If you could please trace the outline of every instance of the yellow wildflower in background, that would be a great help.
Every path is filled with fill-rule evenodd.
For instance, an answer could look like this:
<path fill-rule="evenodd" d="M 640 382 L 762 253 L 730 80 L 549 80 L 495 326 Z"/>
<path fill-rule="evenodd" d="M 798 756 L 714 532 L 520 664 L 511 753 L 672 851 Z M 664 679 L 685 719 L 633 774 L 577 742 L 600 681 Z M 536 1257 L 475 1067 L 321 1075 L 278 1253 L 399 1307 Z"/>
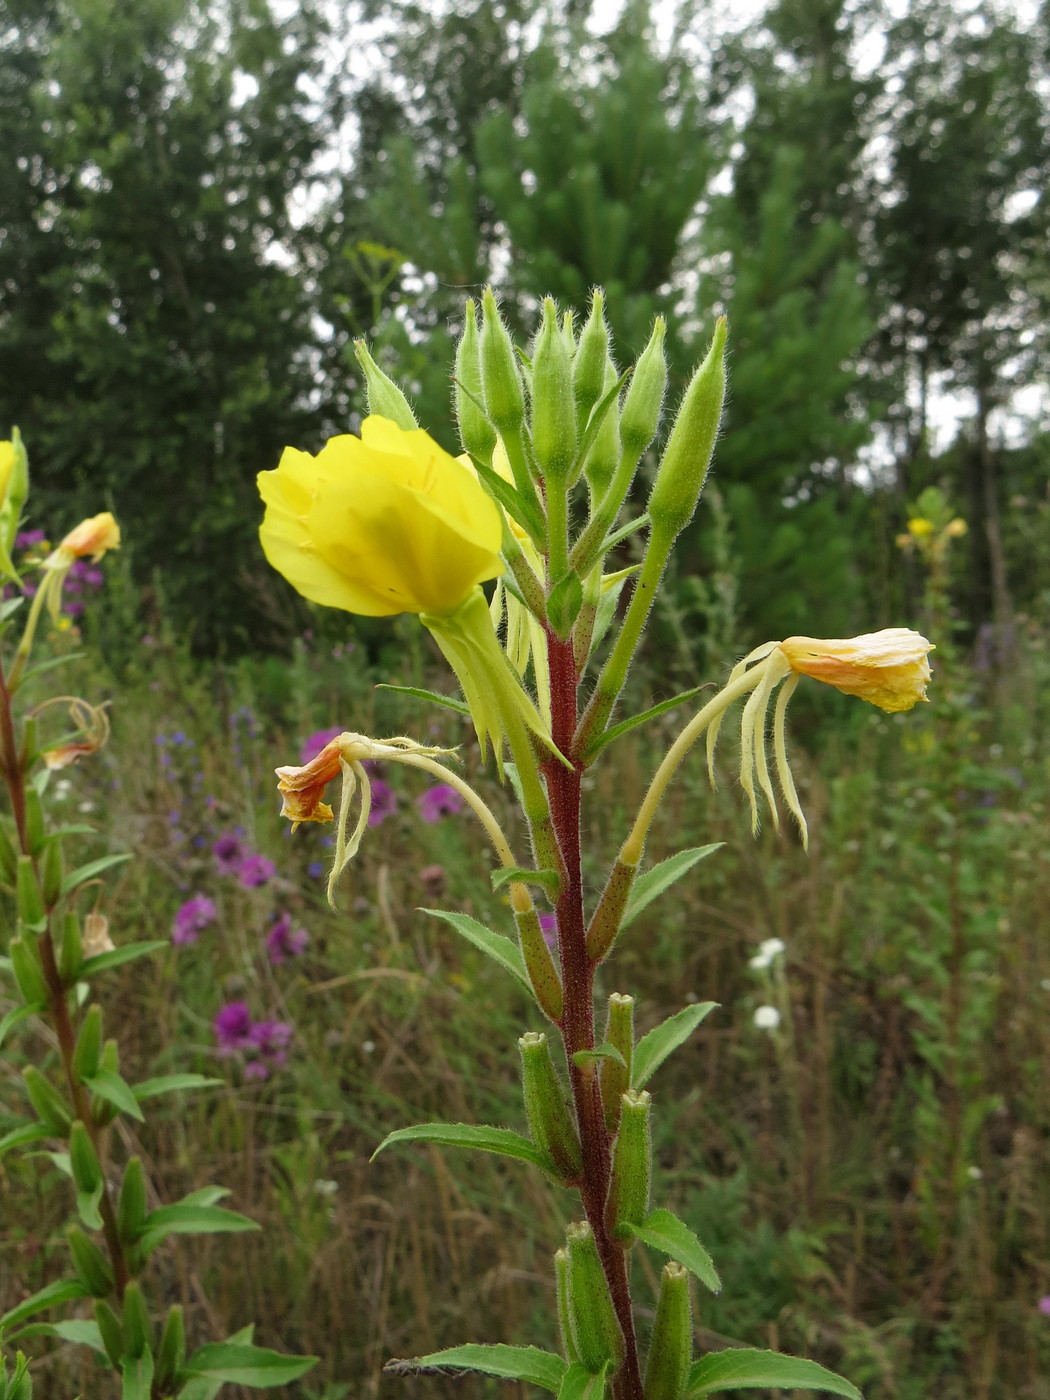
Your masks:
<path fill-rule="evenodd" d="M 301 594 L 314 602 L 367 616 L 385 616 L 402 612 L 451 615 L 477 585 L 502 573 L 500 512 L 477 478 L 422 430 L 406 431 L 378 415 L 365 418 L 360 438 L 348 434 L 330 439 L 317 456 L 287 447 L 276 470 L 259 473 L 258 486 L 267 508 L 259 536 L 268 560 Z"/>

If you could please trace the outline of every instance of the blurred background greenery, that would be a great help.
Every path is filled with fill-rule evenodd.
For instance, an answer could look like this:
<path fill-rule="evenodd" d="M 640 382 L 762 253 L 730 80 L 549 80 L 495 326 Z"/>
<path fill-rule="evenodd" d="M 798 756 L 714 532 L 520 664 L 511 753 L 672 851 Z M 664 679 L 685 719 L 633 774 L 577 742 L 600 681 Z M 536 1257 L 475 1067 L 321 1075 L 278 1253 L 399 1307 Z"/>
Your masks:
<path fill-rule="evenodd" d="M 745 24 L 708 5 L 448 3 L 269 4 L 259 0 L 0 0 L 0 425 L 19 424 L 31 451 L 33 525 L 58 534 L 83 515 L 111 506 L 127 542 L 76 602 L 88 658 L 71 662 L 70 690 L 113 701 L 113 744 L 48 795 L 137 855 L 108 906 L 117 941 L 171 932 L 186 901 L 203 894 L 215 918 L 164 958 L 110 974 L 128 1070 L 205 1069 L 228 1085 L 153 1120 L 140 1148 L 165 1199 L 217 1178 L 266 1233 L 163 1251 L 155 1266 L 163 1291 L 186 1304 L 199 1341 L 257 1316 L 260 1342 L 325 1358 L 295 1396 L 490 1395 L 482 1383 L 384 1379 L 383 1360 L 470 1338 L 550 1342 L 550 1266 L 563 1203 L 514 1168 L 416 1151 L 366 1164 L 383 1132 L 422 1117 L 520 1124 L 513 1043 L 528 1015 L 516 989 L 416 907 L 449 904 L 500 924 L 507 916 L 464 818 L 424 819 L 406 775 L 386 775 L 396 798 L 333 915 L 323 905 L 323 833 L 286 834 L 276 816 L 271 770 L 327 725 L 464 741 L 448 716 L 372 689 L 377 680 L 448 687 L 418 626 L 311 613 L 261 560 L 254 478 L 289 443 L 315 449 L 364 407 L 349 340 L 366 334 L 433 432 L 450 447 L 448 367 L 465 297 L 490 278 L 522 330 L 546 291 L 582 311 L 592 283 L 605 284 L 620 362 L 629 363 L 662 313 L 679 390 L 722 309 L 731 317 L 731 399 L 715 472 L 630 683 L 639 704 L 718 675 L 750 645 L 798 631 L 830 636 L 911 623 L 937 642 L 931 706 L 894 718 L 804 686 L 792 707 L 792 747 L 814 838 L 810 857 L 770 832 L 753 844 L 728 765 L 716 796 L 696 768 L 672 793 L 652 854 L 719 839 L 727 845 L 648 914 L 609 968 L 605 989 L 638 992 L 643 1030 L 691 997 L 724 1005 L 657 1081 L 666 1193 L 711 1247 L 726 1283 L 724 1298 L 700 1300 L 700 1339 L 797 1349 L 848 1374 L 872 1400 L 1048 1400 L 1050 1388 L 1050 1158 L 1050 872 L 1047 865 L 1050 519 L 1047 369 L 1050 6 L 925 0 L 780 0 Z M 4 1161 L 0 1310 L 62 1270 L 61 1222 L 40 1163 Z M 591 878 L 597 886 L 674 715 L 613 748 L 591 791 Z M 212 1021 L 223 1005 L 238 1001 L 294 1030 L 288 1062 L 260 1080 L 216 1042 Z M 40 1362 L 41 1394 L 96 1396 L 90 1370 L 66 1347 Z M 275 867 L 257 886 L 218 865 L 212 847 L 230 834 Z M 310 936 L 306 949 L 275 962 L 266 940 L 286 914 Z M 0 1133 L 21 1065 L 4 1068 Z M 771 937 L 786 946 L 762 967 L 749 962 Z M 759 1005 L 778 1009 L 776 1028 L 754 1024 Z M 22 1053 L 53 1053 L 41 1034 Z"/>

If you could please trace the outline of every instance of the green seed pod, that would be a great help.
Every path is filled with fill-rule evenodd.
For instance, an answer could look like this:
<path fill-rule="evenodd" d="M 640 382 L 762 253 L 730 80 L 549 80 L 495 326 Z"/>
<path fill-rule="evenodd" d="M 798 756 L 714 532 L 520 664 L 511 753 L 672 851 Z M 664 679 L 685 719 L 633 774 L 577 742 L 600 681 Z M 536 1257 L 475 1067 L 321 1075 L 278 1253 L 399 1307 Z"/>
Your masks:
<path fill-rule="evenodd" d="M 125 1341 L 125 1355 L 135 1359 L 140 1358 L 147 1349 L 152 1347 L 153 1337 L 153 1325 L 140 1286 L 133 1280 L 126 1285 L 123 1300 L 123 1329 Z"/>
<path fill-rule="evenodd" d="M 464 329 L 456 351 L 455 366 L 454 405 L 461 443 L 465 450 L 490 466 L 497 438 L 496 432 L 479 404 L 484 403 L 481 370 L 480 349 L 475 302 L 468 298 L 465 309 Z"/>
<path fill-rule="evenodd" d="M 111 1306 L 105 1301 L 97 1300 L 95 1304 L 95 1318 L 108 1357 L 115 1368 L 120 1369 L 124 1353 L 123 1329 L 119 1319 Z"/>
<path fill-rule="evenodd" d="M 621 450 L 620 423 L 620 410 L 615 402 L 607 412 L 587 454 L 583 469 L 589 485 L 593 501 L 600 501 L 608 489 L 620 460 Z M 611 360 L 607 358 L 602 393 L 607 393 L 616 384 L 618 377 L 615 366 Z"/>
<path fill-rule="evenodd" d="M 71 911 L 65 915 L 62 921 L 61 940 L 59 945 L 57 963 L 64 987 L 71 986 L 78 978 L 83 961 L 80 921 L 76 913 Z"/>
<path fill-rule="evenodd" d="M 573 366 L 573 388 L 576 407 L 577 432 L 581 436 L 592 410 L 606 389 L 606 369 L 609 341 L 609 334 L 604 312 L 604 291 L 596 287 L 592 292 L 590 315 L 581 333 Z"/>
<path fill-rule="evenodd" d="M 663 348 L 666 328 L 663 317 L 656 317 L 649 343 L 636 363 L 629 384 L 620 422 L 620 436 L 624 450 L 638 460 L 655 436 L 659 423 L 667 381 L 667 367 Z"/>
<path fill-rule="evenodd" d="M 55 907 L 61 896 L 64 871 L 62 845 L 60 838 L 53 836 L 45 844 L 42 863 L 42 890 L 45 907 L 49 911 Z"/>
<path fill-rule="evenodd" d="M 115 1286 L 113 1272 L 108 1260 L 102 1251 L 77 1224 L 67 1228 L 67 1241 L 76 1274 L 79 1279 L 94 1297 L 101 1298 L 108 1296 Z"/>
<path fill-rule="evenodd" d="M 604 1040 L 613 1045 L 623 1057 L 624 1066 L 612 1059 L 602 1060 L 600 1071 L 600 1089 L 607 1127 L 611 1135 L 618 1130 L 621 1108 L 621 1096 L 629 1089 L 632 1063 L 634 1038 L 633 1021 L 633 997 L 613 992 L 609 1000 Z"/>
<path fill-rule="evenodd" d="M 69 1134 L 69 1152 L 73 1179 L 78 1191 L 88 1195 L 96 1191 L 102 1182 L 102 1172 L 95 1148 L 86 1125 L 79 1118 L 72 1122 Z"/>
<path fill-rule="evenodd" d="M 23 1071 L 23 1077 L 28 1096 L 35 1112 L 43 1125 L 54 1135 L 64 1137 L 68 1134 L 72 1123 L 72 1113 L 64 1098 L 34 1066 L 27 1066 Z"/>
<path fill-rule="evenodd" d="M 95 1003 L 87 1010 L 77 1038 L 72 1064 L 73 1075 L 78 1084 L 96 1074 L 100 1063 L 102 1044 L 102 1009 Z"/>
<path fill-rule="evenodd" d="M 18 916 L 27 927 L 37 930 L 43 926 L 46 916 L 41 892 L 30 856 L 19 856 L 16 878 L 16 904 Z"/>
<path fill-rule="evenodd" d="M 684 1267 L 672 1260 L 663 1267 L 657 1312 L 649 1346 L 643 1392 L 645 1400 L 679 1400 L 684 1395 L 692 1356 L 692 1326 L 689 1293 L 689 1275 Z"/>
<path fill-rule="evenodd" d="M 44 845 L 46 831 L 40 797 L 33 784 L 27 784 L 24 791 L 25 801 L 25 826 L 26 848 L 29 855 L 36 857 L 40 855 Z"/>
<path fill-rule="evenodd" d="M 413 411 L 401 389 L 389 378 L 373 359 L 364 340 L 354 340 L 354 353 L 365 375 L 369 413 L 383 416 L 404 430 L 410 431 L 419 427 Z"/>
<path fill-rule="evenodd" d="M 576 413 L 573 392 L 573 370 L 572 361 L 559 328 L 556 303 L 548 296 L 544 301 L 542 321 L 533 346 L 531 433 L 533 448 L 540 472 L 552 482 L 565 483 L 576 456 Z"/>
<path fill-rule="evenodd" d="M 619 1129 L 614 1148 L 611 1183 L 606 1210 L 608 1231 L 614 1238 L 624 1241 L 632 1240 L 631 1226 L 641 1225 L 648 1213 L 651 1178 L 651 1097 L 647 1091 L 636 1092 L 629 1090 L 623 1094 Z"/>
<path fill-rule="evenodd" d="M 169 1310 L 165 1320 L 157 1350 L 154 1379 L 163 1394 L 165 1386 L 170 1386 L 185 1360 L 185 1334 L 182 1305 L 173 1305 Z"/>
<path fill-rule="evenodd" d="M 4 824 L 0 821 L 0 872 L 7 883 L 14 884 L 16 878 L 18 858 Z"/>
<path fill-rule="evenodd" d="M 482 300 L 482 327 L 480 341 L 481 375 L 488 418 L 502 436 L 518 433 L 524 420 L 524 401 L 522 385 L 511 338 L 500 316 L 496 300 L 491 288 L 485 288 Z"/>
<path fill-rule="evenodd" d="M 567 1249 L 563 1247 L 554 1254 L 556 1285 L 556 1300 L 559 1331 L 563 1352 L 570 1365 L 580 1360 L 572 1332 L 570 1316 L 569 1281 L 569 1255 Z"/>
<path fill-rule="evenodd" d="M 117 1223 L 119 1236 L 124 1244 L 132 1244 L 137 1241 L 143 1230 L 148 1211 L 145 1175 L 140 1156 L 130 1158 L 125 1168 L 117 1204 Z"/>
<path fill-rule="evenodd" d="M 49 1002 L 49 993 L 34 940 L 16 936 L 11 942 L 8 949 L 16 980 L 23 999 L 28 1005 L 43 1006 Z"/>
<path fill-rule="evenodd" d="M 564 994 L 557 968 L 550 950 L 544 939 L 537 912 L 530 902 L 528 909 L 521 911 L 515 910 L 515 918 L 523 957 L 530 982 L 539 1007 L 552 1022 L 560 1021 L 564 1007 Z"/>
<path fill-rule="evenodd" d="M 727 328 L 725 318 L 719 318 L 707 357 L 696 371 L 684 397 L 662 457 L 648 505 L 654 540 L 658 538 L 667 546 L 690 521 L 696 509 L 713 453 L 720 422 L 726 387 L 725 351 Z"/>
<path fill-rule="evenodd" d="M 578 1132 L 569 1110 L 550 1052 L 546 1037 L 543 1033 L 528 1032 L 518 1040 L 523 1069 L 523 1086 L 526 1114 L 533 1141 L 551 1157 L 561 1177 L 567 1182 L 577 1182 L 583 1171 L 582 1153 Z"/>
<path fill-rule="evenodd" d="M 622 1363 L 625 1353 L 623 1335 L 616 1317 L 590 1225 L 585 1222 L 568 1225 L 567 1244 L 569 1256 L 569 1307 L 572 1335 L 580 1360 L 592 1374 L 597 1374 L 607 1362 L 612 1362 L 614 1370 Z"/>

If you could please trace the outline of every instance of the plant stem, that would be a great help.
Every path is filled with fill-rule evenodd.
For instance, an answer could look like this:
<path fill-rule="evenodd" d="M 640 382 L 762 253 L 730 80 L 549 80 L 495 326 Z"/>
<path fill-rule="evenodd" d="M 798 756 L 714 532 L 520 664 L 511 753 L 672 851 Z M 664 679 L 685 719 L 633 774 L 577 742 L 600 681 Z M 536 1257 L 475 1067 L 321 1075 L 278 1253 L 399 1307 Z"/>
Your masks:
<path fill-rule="evenodd" d="M 611 1145 L 600 1096 L 598 1078 L 591 1065 L 582 1070 L 572 1059 L 577 1051 L 595 1048 L 593 996 L 595 964 L 587 954 L 583 900 L 580 832 L 581 772 L 571 745 L 577 722 L 578 673 L 571 641 L 562 641 L 548 629 L 548 651 L 551 681 L 552 733 L 556 746 L 574 761 L 571 769 L 551 758 L 544 765 L 553 822 L 565 869 L 557 915 L 565 1010 L 559 1027 L 564 1041 L 583 1154 L 583 1178 L 580 1188 L 585 1213 L 591 1226 L 626 1347 L 625 1361 L 612 1382 L 616 1400 L 641 1400 L 642 1386 L 625 1251 L 610 1238 L 604 1221 L 611 1169 Z"/>

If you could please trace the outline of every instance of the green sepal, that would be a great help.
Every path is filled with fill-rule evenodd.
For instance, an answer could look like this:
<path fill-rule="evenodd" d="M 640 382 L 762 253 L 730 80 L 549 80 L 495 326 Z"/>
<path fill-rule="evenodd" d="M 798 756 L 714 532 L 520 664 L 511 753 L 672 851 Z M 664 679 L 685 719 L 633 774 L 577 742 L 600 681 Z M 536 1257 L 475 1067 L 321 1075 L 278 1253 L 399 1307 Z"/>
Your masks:
<path fill-rule="evenodd" d="M 98 1072 L 103 1041 L 102 1028 L 102 1009 L 98 1004 L 94 1004 L 88 1008 L 78 1034 L 72 1062 L 72 1071 L 75 1082 L 83 1083 Z"/>
<path fill-rule="evenodd" d="M 18 918 L 27 928 L 35 932 L 41 932 L 46 925 L 46 915 L 41 892 L 35 871 L 32 857 L 27 855 L 18 857 L 18 866 L 16 874 L 16 905 Z"/>
<path fill-rule="evenodd" d="M 181 1384 L 199 1378 L 214 1383 L 237 1384 L 254 1388 L 273 1388 L 290 1385 L 318 1363 L 316 1357 L 288 1355 L 264 1348 L 231 1341 L 205 1345 L 187 1359 L 177 1378 Z"/>
<path fill-rule="evenodd" d="M 417 1358 L 390 1360 L 384 1368 L 385 1372 L 398 1376 L 447 1370 L 458 1372 L 474 1372 L 500 1379 L 521 1381 L 557 1394 L 567 1367 L 566 1362 L 558 1356 L 531 1346 L 524 1347 L 501 1344 L 466 1344 Z"/>
<path fill-rule="evenodd" d="M 111 1305 L 103 1299 L 97 1299 L 94 1308 L 95 1321 L 107 1356 L 115 1368 L 119 1369 L 124 1352 L 123 1330 L 120 1320 Z"/>
<path fill-rule="evenodd" d="M 460 1124 L 427 1123 L 397 1130 L 387 1135 L 372 1154 L 371 1161 L 394 1143 L 413 1142 L 432 1142 L 443 1146 L 462 1147 L 492 1153 L 528 1163 L 560 1180 L 556 1167 L 547 1154 L 523 1136 L 508 1129 Z"/>
<path fill-rule="evenodd" d="M 39 958 L 35 940 L 19 936 L 11 940 L 8 950 L 14 975 L 20 992 L 25 1002 L 31 1006 L 42 1007 L 47 1005 L 50 999 L 47 985 Z"/>
<path fill-rule="evenodd" d="M 721 1391 L 749 1388 L 796 1390 L 801 1389 L 821 1391 L 850 1400 L 864 1400 L 861 1392 L 848 1381 L 814 1362 L 770 1351 L 748 1348 L 733 1349 L 711 1353 L 694 1362 L 690 1370 L 686 1391 L 687 1400 L 692 1400 Z"/>
<path fill-rule="evenodd" d="M 712 1010 L 717 1008 L 719 1004 L 714 1002 L 692 1004 L 668 1018 L 640 1039 L 634 1050 L 632 1074 L 632 1088 L 639 1089 L 644 1086 L 664 1060 L 687 1039 Z"/>
<path fill-rule="evenodd" d="M 137 1360 L 151 1348 L 153 1339 L 153 1325 L 139 1284 L 135 1281 L 131 1281 L 125 1287 L 123 1299 L 123 1326 L 126 1356 Z"/>
<path fill-rule="evenodd" d="M 176 1375 L 183 1367 L 185 1359 L 185 1331 L 182 1305 L 175 1304 L 170 1308 L 165 1319 L 156 1353 L 155 1367 L 157 1384 L 162 1390 L 171 1383 Z"/>
<path fill-rule="evenodd" d="M 625 908 L 621 925 L 621 931 L 630 925 L 644 909 L 665 890 L 682 877 L 699 862 L 723 847 L 724 843 L 719 842 L 696 848 L 685 849 L 659 863 L 635 879 Z"/>
<path fill-rule="evenodd" d="M 433 703 L 466 716 L 470 715 L 469 706 L 463 702 L 446 695 L 423 688 L 403 686 L 386 683 L 379 683 L 374 688 L 407 695 Z"/>
<path fill-rule="evenodd" d="M 415 415 L 404 393 L 373 359 L 364 340 L 358 339 L 353 342 L 354 354 L 365 375 L 368 410 L 370 414 L 379 415 L 389 420 L 404 431 L 418 430 L 419 425 Z"/>
<path fill-rule="evenodd" d="M 41 881 L 44 904 L 48 910 L 53 909 L 58 902 L 62 893 L 64 874 L 63 856 L 61 839 L 53 835 L 45 842 L 42 863 Z"/>
<path fill-rule="evenodd" d="M 683 1221 L 665 1209 L 656 1209 L 650 1213 L 641 1225 L 630 1227 L 630 1233 L 636 1238 L 667 1255 L 692 1273 L 714 1293 L 721 1292 L 721 1283 L 710 1256 L 695 1234 Z"/>
<path fill-rule="evenodd" d="M 538 870 L 526 867 L 499 867 L 491 872 L 490 879 L 493 890 L 497 890 L 509 883 L 517 881 L 529 885 L 539 886 L 556 898 L 560 891 L 561 880 L 558 872 L 550 869 Z"/>
<path fill-rule="evenodd" d="M 692 1327 L 688 1273 L 682 1266 L 673 1261 L 663 1267 L 656 1315 L 648 1351 L 644 1385 L 644 1400 L 683 1400 L 692 1357 Z"/>
<path fill-rule="evenodd" d="M 554 1065 L 546 1035 L 529 1031 L 518 1040 L 522 1063 L 522 1076 L 524 1103 L 531 1136 L 536 1145 L 554 1162 L 563 1181 L 569 1185 L 579 1181 L 583 1172 L 583 1161 L 579 1135 Z"/>
<path fill-rule="evenodd" d="M 78 1279 L 90 1295 L 97 1298 L 107 1297 L 114 1289 L 114 1275 L 109 1261 L 103 1252 L 78 1225 L 74 1224 L 67 1228 L 67 1242 Z"/>
<path fill-rule="evenodd" d="M 549 594 L 547 601 L 547 612 L 548 620 L 558 636 L 563 640 L 567 640 L 583 605 L 583 585 L 578 573 L 571 571 L 555 583 Z"/>
<path fill-rule="evenodd" d="M 703 686 L 697 686 L 669 699 L 656 703 L 638 715 L 632 716 L 604 731 L 587 750 L 586 760 L 589 764 L 611 743 L 654 718 L 659 716 L 695 699 L 703 691 Z M 725 843 L 717 843 L 712 849 Z"/>
<path fill-rule="evenodd" d="M 131 1245 L 138 1241 L 145 1229 L 148 1211 L 146 1181 L 141 1158 L 133 1155 L 126 1164 L 117 1203 L 117 1227 L 120 1240 L 126 1245 Z"/>
<path fill-rule="evenodd" d="M 144 1116 L 132 1089 L 117 1073 L 100 1067 L 94 1075 L 85 1077 L 84 1082 L 94 1095 L 121 1112 L 125 1113 L 139 1121 L 144 1121 Z"/>
<path fill-rule="evenodd" d="M 54 1136 L 67 1137 L 73 1120 L 72 1113 L 65 1099 L 35 1067 L 31 1065 L 23 1069 L 23 1078 L 31 1104 L 42 1124 Z"/>

